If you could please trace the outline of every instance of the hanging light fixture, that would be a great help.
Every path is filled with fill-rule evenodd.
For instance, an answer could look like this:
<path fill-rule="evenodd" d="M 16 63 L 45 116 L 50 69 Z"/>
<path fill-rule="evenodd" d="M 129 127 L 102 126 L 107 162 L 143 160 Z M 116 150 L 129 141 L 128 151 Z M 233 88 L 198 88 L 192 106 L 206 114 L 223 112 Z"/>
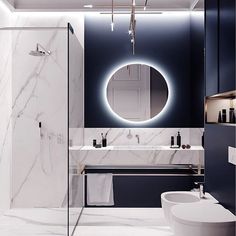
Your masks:
<path fill-rule="evenodd" d="M 114 0 L 112 0 L 112 10 L 111 23 L 111 31 L 114 31 Z"/>
<path fill-rule="evenodd" d="M 135 0 L 132 0 L 132 6 L 130 19 L 129 34 L 131 38 L 132 52 L 134 56 L 135 54 L 135 45 L 136 41 L 135 40 L 136 30 L 136 26 L 135 11 L 135 7 L 136 5 Z"/>
<path fill-rule="evenodd" d="M 144 9 L 144 11 L 146 11 L 148 0 L 145 0 Z"/>
<path fill-rule="evenodd" d="M 130 39 L 132 47 L 132 52 L 134 56 L 135 54 L 135 49 L 136 37 L 135 39 L 136 31 L 136 22 L 135 13 L 136 1 L 134 0 L 132 0 L 131 11 L 130 20 L 129 31 Z M 111 31 L 114 31 L 114 0 L 112 0 L 112 4 L 111 21 Z M 147 0 L 146 0 L 145 4 L 147 4 Z"/>

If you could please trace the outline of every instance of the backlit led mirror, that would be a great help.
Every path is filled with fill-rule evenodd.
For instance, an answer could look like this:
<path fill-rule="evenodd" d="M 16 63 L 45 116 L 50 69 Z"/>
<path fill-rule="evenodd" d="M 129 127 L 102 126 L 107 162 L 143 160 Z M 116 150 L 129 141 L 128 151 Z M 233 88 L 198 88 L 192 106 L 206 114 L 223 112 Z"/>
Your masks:
<path fill-rule="evenodd" d="M 148 65 L 142 64 L 129 64 L 117 70 L 111 77 L 108 83 L 107 88 L 107 99 L 110 107 L 116 114 L 124 119 L 131 121 L 136 122 L 146 121 L 156 116 L 162 111 L 166 104 L 168 99 L 168 88 L 167 83 L 165 79 L 159 71 L 152 67 Z"/>

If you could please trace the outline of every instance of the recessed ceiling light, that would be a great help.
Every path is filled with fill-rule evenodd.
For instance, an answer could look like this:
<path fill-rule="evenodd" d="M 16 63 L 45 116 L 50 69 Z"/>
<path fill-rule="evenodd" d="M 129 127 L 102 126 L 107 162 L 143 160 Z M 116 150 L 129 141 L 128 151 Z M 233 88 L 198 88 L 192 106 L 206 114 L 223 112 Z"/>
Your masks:
<path fill-rule="evenodd" d="M 93 8 L 93 5 L 91 4 L 87 4 L 89 5 L 85 5 L 82 7 L 87 8 Z"/>

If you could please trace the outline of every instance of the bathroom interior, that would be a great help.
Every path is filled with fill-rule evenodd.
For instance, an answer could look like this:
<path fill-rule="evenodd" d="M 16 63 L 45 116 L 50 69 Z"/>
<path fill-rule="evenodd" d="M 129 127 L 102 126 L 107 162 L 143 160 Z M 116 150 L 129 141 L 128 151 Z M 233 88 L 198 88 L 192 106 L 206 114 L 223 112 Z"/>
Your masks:
<path fill-rule="evenodd" d="M 235 46 L 235 0 L 204 0 L 0 0 L 0 203 L 0 235 L 13 236 L 60 235 L 69 236 L 128 236 L 132 235 L 165 236 L 234 236 L 236 224 L 236 113 Z"/>

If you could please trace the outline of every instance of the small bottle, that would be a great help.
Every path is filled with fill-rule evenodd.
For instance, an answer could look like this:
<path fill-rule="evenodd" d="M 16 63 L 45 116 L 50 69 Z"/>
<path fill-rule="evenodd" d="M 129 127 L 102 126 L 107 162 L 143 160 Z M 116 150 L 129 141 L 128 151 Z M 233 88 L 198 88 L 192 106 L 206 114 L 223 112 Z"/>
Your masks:
<path fill-rule="evenodd" d="M 219 111 L 218 116 L 218 123 L 222 123 L 222 120 L 221 111 Z"/>
<path fill-rule="evenodd" d="M 222 109 L 222 122 L 225 123 L 226 123 L 226 109 Z"/>
<path fill-rule="evenodd" d="M 229 122 L 231 123 L 235 123 L 235 115 L 234 108 L 230 108 L 229 113 Z"/>
<path fill-rule="evenodd" d="M 106 147 L 107 145 L 107 140 L 108 139 L 104 138 L 102 140 L 102 147 Z"/>
<path fill-rule="evenodd" d="M 177 139 L 177 146 L 180 147 L 181 147 L 181 139 L 180 132 L 178 132 Z"/>
<path fill-rule="evenodd" d="M 171 136 L 171 147 L 174 146 L 174 136 Z"/>
<path fill-rule="evenodd" d="M 93 147 L 95 147 L 97 145 L 96 140 L 95 138 L 93 141 Z"/>
<path fill-rule="evenodd" d="M 203 131 L 202 140 L 202 147 L 204 147 L 204 133 Z"/>

